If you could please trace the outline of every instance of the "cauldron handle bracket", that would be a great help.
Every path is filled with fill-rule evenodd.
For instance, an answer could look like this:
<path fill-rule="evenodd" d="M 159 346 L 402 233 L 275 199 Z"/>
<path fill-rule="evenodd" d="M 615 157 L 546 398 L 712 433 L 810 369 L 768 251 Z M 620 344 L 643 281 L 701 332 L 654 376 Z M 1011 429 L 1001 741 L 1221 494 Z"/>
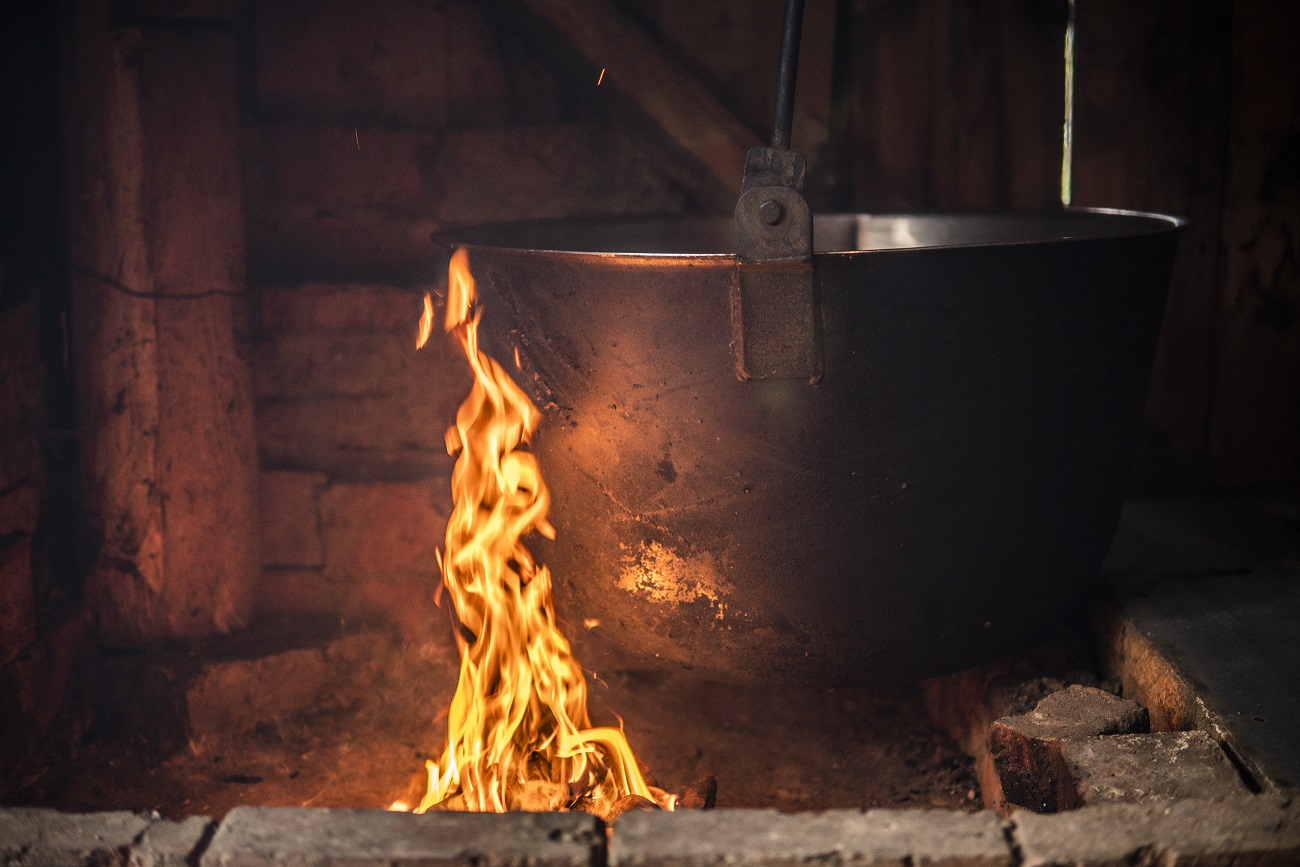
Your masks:
<path fill-rule="evenodd" d="M 803 155 L 788 149 L 793 115 L 794 84 L 804 0 L 788 0 L 776 104 L 777 108 L 772 147 L 754 147 L 747 153 L 741 192 L 735 211 L 737 261 L 731 295 L 732 346 L 739 380 L 800 378 L 814 383 L 820 378 L 822 354 L 815 278 L 812 263 L 812 215 L 801 193 L 807 165 Z"/>

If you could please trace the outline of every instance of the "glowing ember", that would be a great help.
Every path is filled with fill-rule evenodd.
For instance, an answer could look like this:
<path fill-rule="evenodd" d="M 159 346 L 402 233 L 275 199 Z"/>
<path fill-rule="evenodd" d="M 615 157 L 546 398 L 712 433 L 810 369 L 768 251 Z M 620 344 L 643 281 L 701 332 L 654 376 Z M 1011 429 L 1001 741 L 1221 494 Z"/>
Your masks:
<path fill-rule="evenodd" d="M 496 362 L 478 349 L 475 285 L 464 249 L 457 251 L 450 264 L 445 329 L 456 335 L 470 364 L 475 382 L 446 437 L 449 453 L 459 453 L 451 479 L 454 504 L 439 565 L 454 609 L 469 638 L 458 636 L 462 666 L 448 715 L 448 743 L 438 762 L 427 761 L 428 788 L 415 813 L 439 808 L 478 811 L 586 809 L 604 815 L 617 800 L 635 794 L 671 810 L 676 797 L 647 785 L 622 730 L 590 726 L 583 673 L 556 624 L 550 573 L 534 561 L 521 539 L 532 530 L 554 539 L 547 517 L 550 498 L 534 455 L 518 449 L 530 439 L 540 419 L 539 411 Z M 432 303 L 426 295 L 419 345 L 423 345 L 432 329 Z"/>

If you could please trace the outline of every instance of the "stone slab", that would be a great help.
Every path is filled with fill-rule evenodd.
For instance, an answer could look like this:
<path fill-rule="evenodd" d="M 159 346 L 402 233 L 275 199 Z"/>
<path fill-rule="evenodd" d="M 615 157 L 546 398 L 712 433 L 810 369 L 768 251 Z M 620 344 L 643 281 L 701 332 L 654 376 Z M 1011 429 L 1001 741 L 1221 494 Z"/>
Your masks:
<path fill-rule="evenodd" d="M 1047 695 L 1028 713 L 996 720 L 989 727 L 988 746 L 999 788 L 1006 803 L 1044 812 L 1053 812 L 1068 805 L 1072 800 L 1069 774 L 1061 757 L 1063 745 L 1079 739 L 1147 731 L 1149 727 L 1148 713 L 1144 707 L 1096 688 L 1074 685 Z"/>
<path fill-rule="evenodd" d="M 42 820 L 56 811 L 51 810 L 24 808 L 0 808 L 0 863 L 8 864 L 39 838 Z"/>
<path fill-rule="evenodd" d="M 1157 864 L 1172 867 L 1268 867 L 1300 864 L 1300 803 L 1290 796 L 1261 795 L 1221 800 L 1193 800 L 1136 804 L 1103 804 L 1048 816 L 1019 810 L 1012 818 L 1012 838 L 1021 854 L 1023 867 L 1116 867 L 1135 864 Z"/>
<path fill-rule="evenodd" d="M 9 867 L 104 867 L 126 864 L 131 845 L 150 823 L 150 818 L 125 811 L 76 814 L 63 813 L 46 809 L 0 808 L 0 862 Z"/>
<path fill-rule="evenodd" d="M 1125 503 L 1117 532 L 1103 567 L 1112 574 L 1153 575 L 1213 575 L 1221 577 L 1282 565 L 1292 560 L 1300 544 L 1300 532 L 1293 523 L 1300 515 L 1300 503 L 1294 493 L 1267 497 L 1193 497 L 1173 499 L 1132 499 Z"/>
<path fill-rule="evenodd" d="M 419 815 L 369 810 L 237 807 L 226 816 L 201 860 L 201 867 L 309 867 L 346 864 L 350 867 L 413 867 L 419 865 L 469 865 L 484 867 L 527 864 L 531 867 L 589 867 L 601 863 L 605 841 L 604 825 L 594 817 L 576 813 L 510 813 L 506 814 L 434 813 Z"/>
<path fill-rule="evenodd" d="M 1134 701 L 1123 699 L 1103 690 L 1075 684 L 1046 696 L 1029 713 L 999 721 L 1015 726 L 1024 736 L 1038 740 L 1078 738 L 1141 732 L 1149 730 L 1149 717 L 1146 709 Z"/>
<path fill-rule="evenodd" d="M 150 824 L 140 839 L 130 850 L 129 867 L 189 867 L 202 846 L 209 840 L 216 827 L 214 820 L 205 816 L 191 816 L 179 822 L 159 819 Z"/>
<path fill-rule="evenodd" d="M 1073 788 L 1072 805 L 1179 799 L 1203 799 L 1247 794 L 1248 790 L 1216 741 L 1203 731 L 1189 731 L 1109 736 L 1066 741 L 1061 745 L 1061 756 Z"/>
<path fill-rule="evenodd" d="M 1151 708 L 1153 729 L 1204 728 L 1229 743 L 1263 789 L 1300 786 L 1300 689 L 1300 656 L 1294 652 L 1300 637 L 1300 497 L 1291 493 L 1265 497 L 1205 498 L 1129 502 L 1125 506 L 1118 533 L 1105 567 L 1112 575 L 1122 610 L 1121 627 L 1106 630 L 1101 649 L 1108 665 L 1124 679 L 1124 690 Z M 1163 726 L 1157 717 L 1180 721 Z"/>
<path fill-rule="evenodd" d="M 634 812 L 622 816 L 614 826 L 609 853 L 609 867 L 698 867 L 728 863 L 770 865 L 829 864 L 880 865 L 922 864 L 949 867 L 990 867 L 1014 864 L 1012 852 L 1004 837 L 1001 820 L 992 811 L 971 814 L 948 811 L 871 810 L 867 811 L 839 810 L 820 813 L 785 814 L 769 810 L 722 810 L 718 811 Z"/>

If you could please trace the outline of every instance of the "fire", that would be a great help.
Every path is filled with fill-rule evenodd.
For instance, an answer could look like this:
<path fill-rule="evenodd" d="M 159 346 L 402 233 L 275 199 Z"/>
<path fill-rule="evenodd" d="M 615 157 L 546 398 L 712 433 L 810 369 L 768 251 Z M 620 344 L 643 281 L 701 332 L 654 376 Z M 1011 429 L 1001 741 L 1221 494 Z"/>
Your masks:
<path fill-rule="evenodd" d="M 466 636 L 458 634 L 461 662 L 458 684 L 449 708 L 447 744 L 438 762 L 427 761 L 427 791 L 414 812 L 441 809 L 480 811 L 583 809 L 604 815 L 617 800 L 634 794 L 672 810 L 676 797 L 647 784 L 621 729 L 590 726 L 584 675 L 556 621 L 550 572 L 535 561 L 521 539 L 533 530 L 551 539 L 555 531 L 547 520 L 550 496 L 534 454 L 519 449 L 529 441 L 541 418 L 538 410 L 502 367 L 478 348 L 477 328 L 481 314 L 466 252 L 460 248 L 451 259 L 444 328 L 460 342 L 473 374 L 473 385 L 445 439 L 450 454 L 459 453 L 451 479 L 454 504 L 440 561 L 444 584 Z M 422 346 L 432 329 L 432 303 L 426 295 L 419 342 Z"/>

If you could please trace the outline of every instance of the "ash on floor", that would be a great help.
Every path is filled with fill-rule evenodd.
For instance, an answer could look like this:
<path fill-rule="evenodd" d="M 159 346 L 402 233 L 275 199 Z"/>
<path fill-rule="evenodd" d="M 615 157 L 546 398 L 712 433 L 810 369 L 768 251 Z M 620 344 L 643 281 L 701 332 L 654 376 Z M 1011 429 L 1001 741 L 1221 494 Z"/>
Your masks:
<path fill-rule="evenodd" d="M 422 785 L 424 760 L 439 756 L 445 736 L 444 718 L 456 675 L 455 651 L 449 644 L 434 654 L 394 641 L 366 643 L 374 660 L 349 660 L 356 670 L 385 672 L 292 713 L 278 712 L 269 721 L 240 731 L 211 731 L 165 750 L 137 732 L 95 739 L 93 727 L 70 727 L 5 795 L 2 801 L 85 811 L 113 809 L 156 810 L 170 819 L 199 814 L 219 817 L 240 804 L 383 808 Z M 721 685 L 666 672 L 618 672 L 594 679 L 589 690 L 594 724 L 624 724 L 632 746 L 663 788 L 678 792 L 708 774 L 717 778 L 719 807 L 770 807 L 790 811 L 842 808 L 898 807 L 979 809 L 981 799 L 969 759 L 930 723 L 916 693 L 896 688 L 852 689 L 802 689 Z"/>
<path fill-rule="evenodd" d="M 982 805 L 970 758 L 932 725 L 916 692 L 896 687 L 846 688 L 839 689 L 722 685 L 668 672 L 616 672 L 593 683 L 589 694 L 593 718 L 598 723 L 620 719 L 634 749 L 662 786 L 675 791 L 708 774 L 718 779 L 718 807 L 758 807 L 794 811 L 852 808 L 909 807 L 978 810 Z"/>

